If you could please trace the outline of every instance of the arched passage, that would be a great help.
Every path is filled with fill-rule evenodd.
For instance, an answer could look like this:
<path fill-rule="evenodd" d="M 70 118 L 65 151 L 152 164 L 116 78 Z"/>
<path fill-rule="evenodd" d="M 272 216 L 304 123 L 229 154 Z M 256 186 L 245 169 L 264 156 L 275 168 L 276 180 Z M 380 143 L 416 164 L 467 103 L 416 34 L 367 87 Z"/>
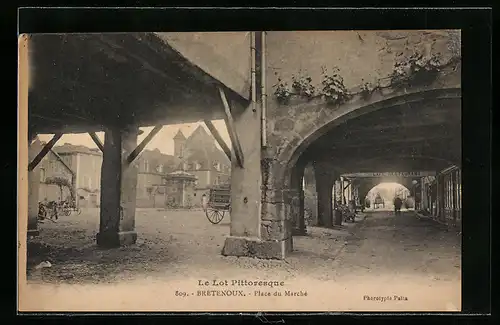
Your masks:
<path fill-rule="evenodd" d="M 423 87 L 409 92 L 405 90 L 397 90 L 385 96 L 376 96 L 368 101 L 356 98 L 336 109 L 326 107 L 321 111 L 325 114 L 306 124 L 310 127 L 296 130 L 285 139 L 285 143 L 276 154 L 275 160 L 279 164 L 274 164 L 271 175 L 275 183 L 280 183 L 285 187 L 290 184 L 291 171 L 301 156 L 305 154 L 310 157 L 302 158 L 310 161 L 316 159 L 320 160 L 318 153 L 310 155 L 316 143 L 327 138 L 334 144 L 329 133 L 350 121 L 363 119 L 366 115 L 390 108 L 396 108 L 407 107 L 406 115 L 420 118 L 422 123 L 409 127 L 425 127 L 432 128 L 449 118 L 446 109 L 439 109 L 430 114 L 419 112 L 421 106 L 428 104 L 433 107 L 431 111 L 436 107 L 443 108 L 442 103 L 451 102 L 446 108 L 453 110 L 454 119 L 460 121 L 461 97 L 461 91 L 460 87 L 446 88 Z M 441 159 L 459 161 L 460 154 Z M 396 121 L 396 126 L 405 128 L 406 121 Z M 424 153 L 407 152 L 408 155 L 428 155 Z M 369 156 L 384 155 L 383 151 L 374 153 Z M 370 127 L 369 123 L 363 127 Z M 401 155 L 406 154 L 402 151 Z"/>
<path fill-rule="evenodd" d="M 393 201 L 396 196 L 400 197 L 403 201 L 410 197 L 411 197 L 411 193 L 410 188 L 399 183 L 395 182 L 381 182 L 376 185 L 370 188 L 366 195 L 360 194 L 360 198 L 364 202 L 368 201 L 371 205 L 366 208 L 372 208 L 376 209 L 381 207 L 376 204 L 376 198 L 378 197 L 383 200 L 383 208 L 387 209 L 392 210 Z"/>
<path fill-rule="evenodd" d="M 284 210 L 291 212 L 290 219 L 292 227 L 303 224 L 304 212 L 303 184 L 300 180 L 303 175 L 305 166 L 312 162 L 315 170 L 315 183 L 318 204 L 317 211 L 319 224 L 327 227 L 331 226 L 332 212 L 323 215 L 320 211 L 333 210 L 331 190 L 335 182 L 343 173 L 367 171 L 381 172 L 392 171 L 437 171 L 450 165 L 460 163 L 461 149 L 461 104 L 459 88 L 441 88 L 439 89 L 424 89 L 383 99 L 361 106 L 358 101 L 356 109 L 354 103 L 344 104 L 348 107 L 339 107 L 331 119 L 319 121 L 303 138 L 298 136 L 287 142 L 283 149 L 277 153 L 277 158 L 271 160 L 269 177 L 266 184 L 290 194 L 284 197 Z M 359 189 L 359 198 L 364 196 L 375 184 L 367 189 Z"/>

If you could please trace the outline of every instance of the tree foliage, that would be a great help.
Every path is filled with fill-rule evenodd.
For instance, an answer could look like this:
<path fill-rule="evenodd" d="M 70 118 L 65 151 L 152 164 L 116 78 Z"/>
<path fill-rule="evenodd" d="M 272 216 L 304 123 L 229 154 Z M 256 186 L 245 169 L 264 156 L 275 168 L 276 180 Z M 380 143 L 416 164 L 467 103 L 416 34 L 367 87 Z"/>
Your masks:
<path fill-rule="evenodd" d="M 56 177 L 48 177 L 45 181 L 45 183 L 51 185 L 55 185 L 59 187 L 62 194 L 62 190 L 64 187 L 68 188 L 73 199 L 75 195 L 73 187 L 71 183 L 71 181 L 66 178 L 58 176 L 54 176 Z"/>

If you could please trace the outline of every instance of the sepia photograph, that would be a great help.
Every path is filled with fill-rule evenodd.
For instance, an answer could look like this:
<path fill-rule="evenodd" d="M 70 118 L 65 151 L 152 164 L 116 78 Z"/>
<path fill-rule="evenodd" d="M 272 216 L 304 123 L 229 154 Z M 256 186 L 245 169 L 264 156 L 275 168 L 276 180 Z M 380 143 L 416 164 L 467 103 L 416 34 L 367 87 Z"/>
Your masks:
<path fill-rule="evenodd" d="M 18 237 L 19 311 L 210 312 L 224 311 L 301 312 L 460 312 L 462 307 L 462 143 L 461 30 L 359 30 L 211 32 L 37 33 L 19 35 L 19 170 Z"/>

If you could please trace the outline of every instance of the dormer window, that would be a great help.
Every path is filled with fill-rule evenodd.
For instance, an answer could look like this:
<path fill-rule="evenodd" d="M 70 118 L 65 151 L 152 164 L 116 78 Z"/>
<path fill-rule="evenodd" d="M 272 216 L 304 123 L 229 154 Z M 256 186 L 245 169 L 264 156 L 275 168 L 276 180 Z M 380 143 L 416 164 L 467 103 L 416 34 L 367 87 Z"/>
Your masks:
<path fill-rule="evenodd" d="M 195 165 L 196 167 L 195 166 L 196 170 L 200 170 L 201 168 L 201 164 L 197 162 L 196 163 Z"/>

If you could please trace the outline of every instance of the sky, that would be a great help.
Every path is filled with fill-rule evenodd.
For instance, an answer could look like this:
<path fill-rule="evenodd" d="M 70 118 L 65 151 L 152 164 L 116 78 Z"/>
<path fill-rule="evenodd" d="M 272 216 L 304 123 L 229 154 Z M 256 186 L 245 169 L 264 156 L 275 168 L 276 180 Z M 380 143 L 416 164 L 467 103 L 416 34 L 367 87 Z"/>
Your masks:
<path fill-rule="evenodd" d="M 170 125 L 166 125 L 162 129 L 148 144 L 145 148 L 150 150 L 159 149 L 161 153 L 173 155 L 174 151 L 174 143 L 173 138 L 180 129 L 187 139 L 200 124 L 204 127 L 208 134 L 211 134 L 207 127 L 201 122 L 195 123 Z M 92 148 L 97 148 L 94 142 L 91 138 L 88 133 L 83 133 L 79 134 L 64 134 L 56 144 L 56 146 L 68 143 L 75 145 L 83 145 Z M 212 122 L 225 142 L 230 146 L 231 142 L 224 122 L 223 120 L 214 120 Z M 145 132 L 138 137 L 138 143 L 140 143 L 154 127 L 141 127 L 140 129 Z M 39 135 L 40 141 L 48 141 L 52 138 L 53 134 L 43 134 Z M 101 142 L 104 142 L 104 133 L 99 131 L 96 135 L 100 138 Z M 220 149 L 220 147 L 214 139 L 214 141 Z"/>

